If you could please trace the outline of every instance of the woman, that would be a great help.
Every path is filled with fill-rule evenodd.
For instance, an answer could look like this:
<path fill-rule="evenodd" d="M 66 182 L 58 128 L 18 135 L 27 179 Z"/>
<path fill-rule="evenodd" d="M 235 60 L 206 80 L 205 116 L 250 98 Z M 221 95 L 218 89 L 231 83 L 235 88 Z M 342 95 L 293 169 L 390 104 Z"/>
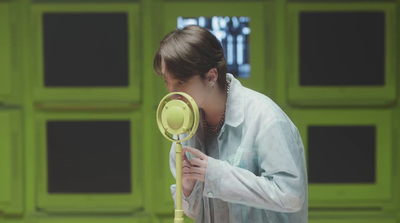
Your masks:
<path fill-rule="evenodd" d="M 220 43 L 208 30 L 197 26 L 188 26 L 181 30 L 177 29 L 165 36 L 154 59 L 154 68 L 157 74 L 163 77 L 169 92 L 185 92 L 192 96 L 200 109 L 200 125 L 194 137 L 183 143 L 182 162 L 182 184 L 183 198 L 182 207 L 185 214 L 199 222 L 271 222 L 275 223 L 286 222 L 307 223 L 308 198 L 306 168 L 304 150 L 301 138 L 297 129 L 283 111 L 268 97 L 244 87 L 240 83 L 234 76 L 228 73 L 223 51 Z M 175 176 L 175 148 L 172 144 L 170 156 L 171 173 Z M 176 185 L 172 185 L 171 189 L 174 200 Z"/>

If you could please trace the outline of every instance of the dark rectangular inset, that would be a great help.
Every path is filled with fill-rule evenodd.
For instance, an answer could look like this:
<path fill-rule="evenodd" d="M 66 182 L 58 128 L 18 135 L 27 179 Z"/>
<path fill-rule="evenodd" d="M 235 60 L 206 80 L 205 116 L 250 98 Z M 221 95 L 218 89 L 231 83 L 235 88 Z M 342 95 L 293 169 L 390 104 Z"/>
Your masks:
<path fill-rule="evenodd" d="M 308 126 L 308 157 L 309 183 L 375 183 L 376 177 L 376 126 Z"/>
<path fill-rule="evenodd" d="M 300 84 L 303 86 L 381 86 L 385 84 L 385 16 L 384 12 L 353 12 L 304 12 L 300 13 L 300 39 L 299 43 L 300 57 Z"/>
<path fill-rule="evenodd" d="M 46 13 L 43 15 L 44 59 L 44 85 L 47 87 L 124 87 L 128 86 L 128 22 L 126 13 Z"/>
<path fill-rule="evenodd" d="M 48 193 L 131 193 L 131 162 L 130 121 L 47 121 L 47 137 Z"/>

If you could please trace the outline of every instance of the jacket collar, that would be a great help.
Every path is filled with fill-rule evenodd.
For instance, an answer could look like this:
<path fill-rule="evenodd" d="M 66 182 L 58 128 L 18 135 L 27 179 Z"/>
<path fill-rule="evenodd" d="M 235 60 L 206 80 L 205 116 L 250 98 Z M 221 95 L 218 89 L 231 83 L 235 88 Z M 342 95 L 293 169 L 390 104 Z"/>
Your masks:
<path fill-rule="evenodd" d="M 225 122 L 223 127 L 222 127 L 220 135 L 224 130 L 227 125 L 234 127 L 238 126 L 243 122 L 244 118 L 244 88 L 241 84 L 232 74 L 228 73 L 226 79 L 229 85 L 230 85 L 225 114 Z M 196 138 L 198 142 L 201 146 L 201 148 L 204 148 L 204 144 L 203 142 L 205 138 L 204 136 L 203 123 L 200 121 L 199 125 L 194 138 Z M 203 116 L 203 112 L 200 112 L 200 120 L 204 118 Z"/>
<path fill-rule="evenodd" d="M 229 85 L 230 85 L 225 114 L 225 124 L 233 127 L 237 127 L 238 126 L 243 122 L 244 118 L 244 88 L 241 84 L 232 74 L 228 73 L 226 78 Z"/>

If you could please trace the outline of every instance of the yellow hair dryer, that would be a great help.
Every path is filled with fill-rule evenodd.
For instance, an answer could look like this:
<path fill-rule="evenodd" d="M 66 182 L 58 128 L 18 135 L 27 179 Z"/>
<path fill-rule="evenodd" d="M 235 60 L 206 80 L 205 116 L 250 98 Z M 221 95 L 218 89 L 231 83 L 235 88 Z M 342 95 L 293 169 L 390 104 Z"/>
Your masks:
<path fill-rule="evenodd" d="M 194 135 L 198 127 L 199 121 L 199 113 L 197 105 L 191 96 L 182 92 L 172 92 L 174 93 L 167 94 L 159 103 L 157 111 L 157 123 L 160 130 L 164 137 L 173 142 L 176 142 L 175 150 L 176 160 L 176 206 L 174 218 L 174 223 L 183 223 L 182 196 L 181 159 L 182 146 L 181 142 L 188 140 Z M 171 96 L 177 95 L 182 96 L 184 100 L 172 100 Z M 183 139 L 179 139 L 179 135 L 183 134 L 187 133 L 187 136 Z M 176 140 L 174 137 L 176 135 Z"/>

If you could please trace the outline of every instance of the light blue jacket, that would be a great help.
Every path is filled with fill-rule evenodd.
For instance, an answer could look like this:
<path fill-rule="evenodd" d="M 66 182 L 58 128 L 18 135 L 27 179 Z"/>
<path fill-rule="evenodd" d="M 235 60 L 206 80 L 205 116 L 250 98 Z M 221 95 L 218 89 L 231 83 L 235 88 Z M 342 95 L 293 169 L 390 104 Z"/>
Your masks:
<path fill-rule="evenodd" d="M 283 111 L 268 97 L 244 87 L 231 74 L 227 74 L 227 81 L 231 83 L 227 102 L 225 122 L 218 137 L 219 158 L 215 159 L 209 156 L 205 182 L 198 181 L 189 197 L 183 196 L 182 207 L 185 214 L 199 222 L 213 222 L 217 223 L 228 222 L 240 222 L 303 223 L 308 222 L 308 197 L 307 176 L 304 147 L 297 128 Z M 198 149 L 205 153 L 203 127 L 199 126 L 195 136 L 182 144 Z M 175 162 L 175 145 L 173 144 L 170 155 L 170 166 L 172 174 L 176 177 Z M 171 185 L 172 195 L 175 201 L 176 185 Z M 211 199 L 221 206 L 215 205 L 210 206 Z"/>

